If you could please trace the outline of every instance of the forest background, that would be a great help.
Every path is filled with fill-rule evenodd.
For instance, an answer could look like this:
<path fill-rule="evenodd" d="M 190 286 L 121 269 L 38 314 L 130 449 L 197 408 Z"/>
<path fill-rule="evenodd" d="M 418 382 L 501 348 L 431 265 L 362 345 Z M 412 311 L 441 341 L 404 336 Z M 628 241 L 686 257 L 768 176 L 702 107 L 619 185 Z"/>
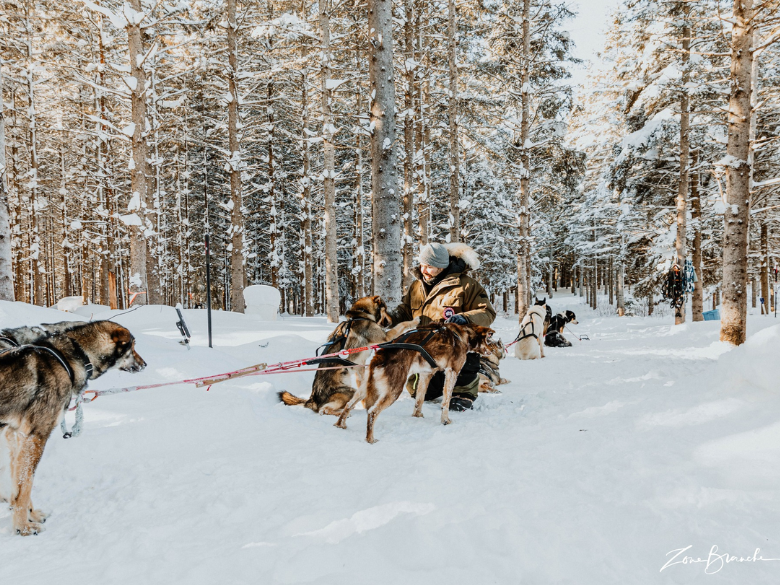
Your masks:
<path fill-rule="evenodd" d="M 670 266 L 690 258 L 699 278 L 692 295 L 692 319 L 701 320 L 705 303 L 722 306 L 722 339 L 744 342 L 747 305 L 770 307 L 778 237 L 780 66 L 778 2 L 622 0 L 604 19 L 597 57 L 586 68 L 569 32 L 576 7 L 551 0 L 256 1 L 220 0 L 96 1 L 1 0 L 0 17 L 0 297 L 49 306 L 66 295 L 121 308 L 140 303 L 197 305 L 205 299 L 205 236 L 209 234 L 213 296 L 217 308 L 242 312 L 244 286 L 270 283 L 282 292 L 282 311 L 305 315 L 324 313 L 334 321 L 356 297 L 380 293 L 392 306 L 409 283 L 417 249 L 427 241 L 464 241 L 483 258 L 477 275 L 500 308 L 523 315 L 534 294 L 553 296 L 560 287 L 578 291 L 597 307 L 599 289 L 616 314 L 653 309 Z"/>

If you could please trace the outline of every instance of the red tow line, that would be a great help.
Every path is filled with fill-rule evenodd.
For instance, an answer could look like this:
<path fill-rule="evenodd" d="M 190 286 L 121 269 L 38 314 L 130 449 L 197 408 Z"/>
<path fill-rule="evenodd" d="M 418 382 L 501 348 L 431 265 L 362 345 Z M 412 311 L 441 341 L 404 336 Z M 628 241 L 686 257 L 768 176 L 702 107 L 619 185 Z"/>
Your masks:
<path fill-rule="evenodd" d="M 352 354 L 379 348 L 378 344 L 357 348 L 346 349 L 335 353 L 321 355 L 314 358 L 307 358 L 278 363 L 269 366 L 263 363 L 233 371 L 215 375 L 171 382 L 100 390 L 88 390 L 81 394 L 81 398 L 70 410 L 75 410 L 79 402 L 88 403 L 92 402 L 100 396 L 184 384 L 194 384 L 196 388 L 208 386 L 207 391 L 214 384 L 242 377 L 273 374 L 330 369 L 341 369 L 349 367 L 367 367 L 363 365 L 357 364 L 351 366 L 341 365 L 332 367 L 299 369 L 310 364 L 312 360 L 333 357 L 341 357 L 345 358 Z"/>

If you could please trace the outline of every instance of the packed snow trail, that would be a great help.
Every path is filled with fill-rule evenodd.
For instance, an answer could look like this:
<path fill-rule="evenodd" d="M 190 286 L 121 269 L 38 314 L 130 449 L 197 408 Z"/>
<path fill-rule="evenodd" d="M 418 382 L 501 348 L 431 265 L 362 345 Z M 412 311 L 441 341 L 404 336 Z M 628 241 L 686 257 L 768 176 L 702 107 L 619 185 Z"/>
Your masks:
<path fill-rule="evenodd" d="M 568 348 L 547 348 L 544 360 L 520 362 L 511 356 L 501 363 L 501 374 L 512 381 L 497 395 L 481 394 L 473 412 L 451 413 L 452 425 L 439 424 L 439 404 L 424 405 L 425 419 L 412 419 L 413 401 L 406 393 L 376 422 L 377 445 L 365 444 L 365 411 L 355 411 L 345 431 L 333 427 L 336 418 L 277 403 L 276 392 L 283 389 L 304 397 L 310 393 L 312 372 L 227 381 L 207 390 L 181 386 L 103 397 L 86 406 L 83 436 L 66 441 L 53 433 L 34 481 L 33 502 L 51 514 L 43 534 L 25 539 L 12 534 L 10 511 L 0 510 L 0 572 L 2 583 L 221 584 L 225 583 L 440 584 L 775 583 L 780 577 L 780 561 L 710 564 L 676 564 L 661 570 L 673 550 L 693 546 L 682 555 L 706 558 L 713 545 L 733 555 L 780 558 L 780 396 L 780 329 L 772 317 L 751 317 L 749 342 L 736 350 L 718 342 L 717 321 L 672 327 L 670 318 L 597 318 L 573 297 L 550 301 L 555 312 L 571 306 L 581 323 L 570 328 L 591 338 Z M 214 350 L 206 348 L 205 311 L 184 311 L 193 336 L 191 351 L 180 345 L 173 308 L 145 307 L 115 318 L 137 336 L 137 351 L 150 365 L 142 374 L 110 373 L 89 386 L 93 389 L 153 383 L 207 375 L 262 362 L 272 363 L 312 355 L 333 327 L 321 319 L 288 318 L 264 323 L 244 315 L 216 312 Z M 18 303 L 0 303 L 0 327 L 49 322 L 75 316 Z M 506 343 L 517 334 L 517 322 L 509 315 L 494 325 Z"/>

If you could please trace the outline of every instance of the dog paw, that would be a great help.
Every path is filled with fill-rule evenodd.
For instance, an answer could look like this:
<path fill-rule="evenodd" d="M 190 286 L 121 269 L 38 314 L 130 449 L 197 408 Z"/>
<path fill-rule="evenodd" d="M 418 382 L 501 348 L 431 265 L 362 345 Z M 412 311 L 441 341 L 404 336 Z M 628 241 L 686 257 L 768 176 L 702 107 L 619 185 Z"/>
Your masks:
<path fill-rule="evenodd" d="M 21 526 L 16 528 L 16 532 L 18 535 L 25 536 L 36 535 L 45 530 L 42 525 L 38 523 L 34 522 L 27 522 Z"/>
<path fill-rule="evenodd" d="M 369 439 L 368 437 L 366 440 L 366 442 L 370 444 L 374 444 L 378 442 L 378 440 L 373 438 Z"/>
<path fill-rule="evenodd" d="M 339 420 L 334 424 L 335 427 L 343 429 L 347 429 L 347 427 L 345 421 Z"/>
<path fill-rule="evenodd" d="M 30 511 L 29 516 L 29 521 L 36 523 L 45 523 L 47 518 L 50 516 L 46 513 L 39 509 L 35 509 Z"/>
<path fill-rule="evenodd" d="M 442 421 L 441 421 L 443 425 L 447 425 L 451 424 L 452 421 L 448 418 L 442 418 Z"/>
<path fill-rule="evenodd" d="M 418 418 L 424 418 L 424 414 L 421 412 L 414 412 L 412 416 Z"/>

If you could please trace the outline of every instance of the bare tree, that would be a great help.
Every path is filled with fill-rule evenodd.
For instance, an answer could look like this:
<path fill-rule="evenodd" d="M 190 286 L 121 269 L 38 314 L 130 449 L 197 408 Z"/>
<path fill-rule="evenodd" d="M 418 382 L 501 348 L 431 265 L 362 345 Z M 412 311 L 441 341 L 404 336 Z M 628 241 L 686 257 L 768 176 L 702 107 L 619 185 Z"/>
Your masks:
<path fill-rule="evenodd" d="M 458 111 L 458 82 L 457 59 L 457 17 L 455 0 L 448 0 L 448 57 L 449 79 L 448 113 L 449 125 L 450 167 L 449 171 L 450 185 L 449 199 L 450 215 L 450 241 L 455 242 L 460 241 L 459 188 L 459 166 L 458 125 L 457 119 Z M 524 40 L 528 29 L 524 28 Z"/>
<path fill-rule="evenodd" d="M 400 231 L 399 200 L 397 192 L 395 129 L 395 93 L 393 75 L 392 0 L 368 0 L 368 22 L 370 47 L 369 66 L 370 94 L 370 117 L 372 130 L 371 139 L 373 214 L 372 220 L 374 251 L 373 266 L 375 294 L 380 295 L 391 306 L 397 304 L 401 297 L 401 274 L 402 262 L 400 246 Z"/>
<path fill-rule="evenodd" d="M 228 127 L 230 156 L 230 187 L 232 208 L 231 213 L 231 272 L 230 307 L 233 312 L 244 313 L 244 300 L 243 296 L 244 280 L 244 226 L 242 209 L 243 205 L 241 173 L 241 149 L 239 141 L 238 125 L 239 121 L 239 94 L 237 84 L 238 62 L 236 0 L 227 0 L 227 32 L 228 54 L 228 87 L 230 98 L 228 106 Z"/>
<path fill-rule="evenodd" d="M 323 140 L 323 175 L 325 242 L 325 280 L 326 296 L 325 300 L 327 320 L 335 324 L 339 318 L 339 297 L 337 243 L 337 223 L 335 197 L 335 147 L 334 140 L 335 128 L 333 121 L 331 106 L 333 83 L 331 76 L 330 14 L 331 8 L 331 0 L 319 0 L 319 16 L 321 40 L 321 79 L 322 89 L 321 102 L 323 126 L 322 134 Z"/>
<path fill-rule="evenodd" d="M 519 213 L 519 236 L 517 266 L 518 273 L 517 290 L 517 311 L 521 322 L 526 313 L 530 300 L 530 248 L 529 237 L 530 211 L 529 207 L 530 173 L 530 159 L 528 145 L 530 125 L 530 73 L 529 69 L 531 56 L 530 47 L 530 0 L 523 0 L 522 25 L 523 46 L 522 55 L 521 86 L 521 102 L 520 156 L 521 166 L 520 174 Z"/>
<path fill-rule="evenodd" d="M 128 290 L 131 297 L 137 293 L 134 303 L 141 305 L 147 303 L 147 252 L 144 234 L 145 211 L 147 204 L 147 143 L 145 131 L 146 127 L 146 74 L 143 67 L 144 51 L 142 43 L 140 22 L 143 16 L 141 4 L 141 0 L 130 0 L 130 6 L 134 12 L 127 20 L 127 27 L 130 67 L 130 76 L 127 81 L 131 93 L 132 147 L 131 187 L 132 193 L 129 210 L 136 212 L 141 221 L 140 225 L 130 226 L 130 270 Z"/>
<path fill-rule="evenodd" d="M 727 187 L 726 192 L 727 208 L 724 217 L 723 256 L 723 290 L 720 339 L 735 345 L 743 344 L 746 338 L 748 242 L 750 195 L 750 165 L 748 161 L 750 146 L 749 135 L 751 112 L 751 78 L 753 55 L 753 0 L 735 0 L 733 6 L 733 23 L 731 43 L 731 87 L 728 111 L 728 138 L 726 168 Z"/>
<path fill-rule="evenodd" d="M 678 265 L 684 269 L 687 255 L 687 201 L 689 185 L 688 169 L 689 147 L 689 107 L 688 84 L 690 80 L 690 71 L 688 66 L 690 59 L 690 41 L 689 6 L 686 2 L 684 9 L 684 23 L 681 30 L 682 38 L 682 64 L 680 110 L 680 164 L 677 200 L 676 204 L 677 216 L 676 220 L 677 226 L 676 240 L 675 245 Z M 685 323 L 685 304 L 675 312 L 675 324 L 677 325 Z"/>
<path fill-rule="evenodd" d="M 6 154 L 5 123 L 3 94 L 4 90 L 3 63 L 2 56 L 0 56 L 0 300 L 15 301 L 14 290 L 11 241 L 11 234 L 9 214 L 9 193 L 7 184 L 6 163 Z"/>
<path fill-rule="evenodd" d="M 692 263 L 697 279 L 694 285 L 694 290 L 692 296 L 692 319 L 694 322 L 703 321 L 703 289 L 702 256 L 701 211 L 701 205 L 699 191 L 699 173 L 698 169 L 699 159 L 699 154 L 698 150 L 694 150 L 691 154 L 690 197 L 691 205 L 691 214 L 693 234 L 693 242 Z"/>

